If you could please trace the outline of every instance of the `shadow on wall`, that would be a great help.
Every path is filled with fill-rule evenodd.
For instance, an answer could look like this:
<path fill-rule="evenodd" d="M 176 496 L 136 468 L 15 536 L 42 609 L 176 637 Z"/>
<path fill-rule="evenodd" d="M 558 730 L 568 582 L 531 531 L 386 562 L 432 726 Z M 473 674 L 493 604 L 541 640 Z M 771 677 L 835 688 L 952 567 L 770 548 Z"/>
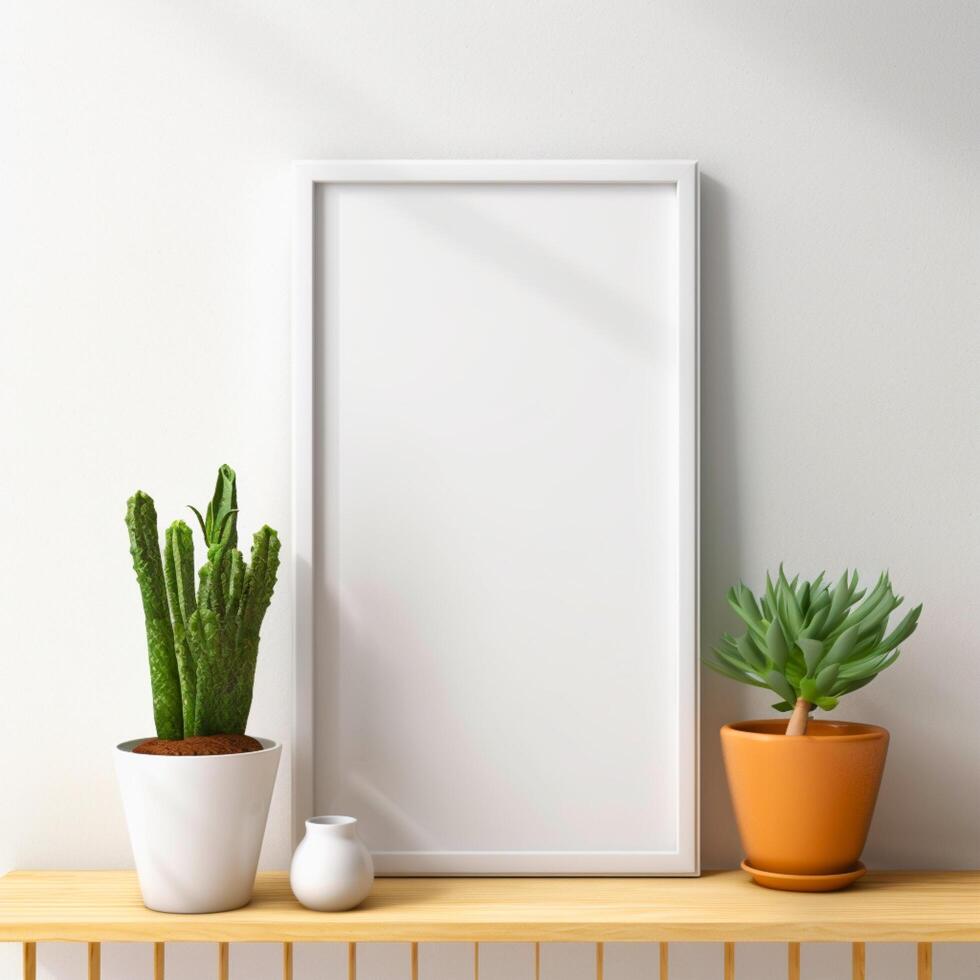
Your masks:
<path fill-rule="evenodd" d="M 975 104 L 962 93 L 975 89 L 978 75 L 976 51 L 980 33 L 980 7 L 968 0 L 951 0 L 943 5 L 905 4 L 889 9 L 886 17 L 878 4 L 836 4 L 831 17 L 825 4 L 780 4 L 778 17 L 769 4 L 719 3 L 713 0 L 683 3 L 683 14 L 700 31 L 723 38 L 727 47 L 748 62 L 764 60 L 772 77 L 789 91 L 807 92 L 817 79 L 825 106 L 810 111 L 851 114 L 876 127 L 884 122 L 905 141 L 911 139 L 942 156 L 975 150 L 977 129 Z M 943 52 L 943 71 L 920 70 L 928 67 L 927 52 Z M 887 52 L 887 57 L 874 57 L 873 52 Z"/>
<path fill-rule="evenodd" d="M 980 836 L 973 825 L 977 806 L 980 739 L 962 739 L 962 729 L 946 720 L 971 716 L 976 688 L 967 674 L 935 669 L 963 641 L 958 622 L 963 605 L 939 583 L 927 580 L 908 599 L 925 603 L 924 623 L 898 664 L 865 689 L 851 695 L 833 717 L 878 723 L 890 730 L 892 738 L 880 793 L 865 852 L 866 863 L 879 868 L 977 867 L 980 863 Z M 759 516 L 759 502 L 746 499 L 745 487 L 760 485 L 748 472 L 749 462 L 742 453 L 748 392 L 739 388 L 751 365 L 738 364 L 738 354 L 752 348 L 745 335 L 754 327 L 741 305 L 733 270 L 732 192 L 709 174 L 701 177 L 701 645 L 707 650 L 726 631 L 736 631 L 736 621 L 725 601 L 726 590 L 741 577 L 760 576 L 766 569 L 745 564 L 758 559 L 746 530 Z M 742 858 L 721 757 L 718 728 L 726 722 L 772 714 L 767 705 L 775 699 L 702 669 L 701 674 L 701 832 L 703 868 L 732 866 Z M 777 536 L 792 542 L 795 528 L 786 524 Z M 830 563 L 845 557 L 838 548 L 823 558 Z M 902 558 L 916 562 L 914 541 Z M 950 842 L 967 842 L 952 858 Z M 877 573 L 878 567 L 865 568 L 865 575 Z M 771 555 L 772 564 L 784 556 Z"/>
<path fill-rule="evenodd" d="M 702 172 L 700 205 L 701 263 L 701 450 L 700 471 L 701 495 L 700 556 L 701 602 L 701 644 L 708 648 L 731 624 L 722 596 L 742 572 L 743 553 L 739 469 L 735 423 L 738 403 L 737 374 L 732 369 L 735 347 L 733 310 L 735 303 L 731 250 L 729 193 L 719 181 Z M 730 866 L 741 858 L 721 757 L 718 730 L 726 722 L 751 714 L 747 689 L 702 668 L 701 675 L 701 814 L 702 868 Z"/>

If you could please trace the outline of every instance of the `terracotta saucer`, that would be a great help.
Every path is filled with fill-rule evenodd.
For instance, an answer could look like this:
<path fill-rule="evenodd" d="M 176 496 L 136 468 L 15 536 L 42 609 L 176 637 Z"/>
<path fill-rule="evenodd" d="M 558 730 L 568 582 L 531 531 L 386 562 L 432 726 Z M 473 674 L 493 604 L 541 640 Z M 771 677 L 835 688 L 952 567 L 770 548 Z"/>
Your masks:
<path fill-rule="evenodd" d="M 758 885 L 773 889 L 800 892 L 826 892 L 839 890 L 847 887 L 866 873 L 866 867 L 859 861 L 851 870 L 834 874 L 816 875 L 780 873 L 756 869 L 750 866 L 744 859 L 741 864 L 742 869 L 748 873 Z"/>

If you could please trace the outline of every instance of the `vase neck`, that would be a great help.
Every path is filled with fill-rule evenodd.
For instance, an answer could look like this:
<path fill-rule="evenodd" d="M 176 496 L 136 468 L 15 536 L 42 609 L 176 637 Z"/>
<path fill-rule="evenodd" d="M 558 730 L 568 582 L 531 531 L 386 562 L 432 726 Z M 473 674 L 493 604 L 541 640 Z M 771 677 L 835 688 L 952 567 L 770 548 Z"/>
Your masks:
<path fill-rule="evenodd" d="M 321 816 L 308 819 L 306 823 L 306 831 L 308 835 L 317 836 L 326 836 L 350 838 L 355 838 L 357 834 L 357 822 L 356 818 L 344 816 Z"/>

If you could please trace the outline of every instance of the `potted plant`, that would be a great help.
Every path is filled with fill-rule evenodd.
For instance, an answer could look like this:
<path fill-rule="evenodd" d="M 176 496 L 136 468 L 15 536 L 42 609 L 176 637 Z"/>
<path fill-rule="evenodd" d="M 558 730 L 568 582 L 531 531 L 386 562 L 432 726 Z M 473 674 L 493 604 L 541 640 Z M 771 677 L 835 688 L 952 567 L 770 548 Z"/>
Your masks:
<path fill-rule="evenodd" d="M 240 907 L 250 900 L 281 749 L 276 742 L 244 735 L 251 704 L 261 625 L 276 583 L 280 544 L 276 531 L 264 525 L 255 535 L 248 565 L 237 545 L 237 492 L 235 471 L 223 465 L 205 517 L 195 510 L 203 533 L 207 557 L 195 581 L 192 530 L 178 519 L 167 530 L 161 555 L 153 498 L 140 491 L 128 500 L 126 518 L 134 566 L 144 608 L 156 738 L 133 739 L 116 746 L 116 767 L 144 904 L 157 911 L 190 913 L 213 912 Z"/>
<path fill-rule="evenodd" d="M 728 602 L 747 629 L 739 637 L 727 634 L 704 659 L 706 666 L 738 682 L 772 690 L 782 699 L 772 707 L 791 714 L 788 723 L 774 719 L 734 723 L 721 728 L 722 749 L 736 818 L 746 857 L 743 867 L 762 885 L 789 890 L 832 890 L 848 885 L 865 871 L 860 861 L 881 780 L 889 736 L 885 728 L 852 722 L 810 721 L 811 710 L 832 711 L 844 695 L 865 686 L 899 657 L 899 646 L 915 630 L 922 606 L 911 609 L 890 633 L 888 619 L 904 600 L 895 595 L 886 572 L 870 592 L 859 588 L 859 575 L 845 572 L 833 587 L 824 583 L 824 573 L 812 581 L 788 580 L 781 566 L 775 582 L 767 573 L 765 592 L 757 598 L 742 582 L 728 592 Z"/>

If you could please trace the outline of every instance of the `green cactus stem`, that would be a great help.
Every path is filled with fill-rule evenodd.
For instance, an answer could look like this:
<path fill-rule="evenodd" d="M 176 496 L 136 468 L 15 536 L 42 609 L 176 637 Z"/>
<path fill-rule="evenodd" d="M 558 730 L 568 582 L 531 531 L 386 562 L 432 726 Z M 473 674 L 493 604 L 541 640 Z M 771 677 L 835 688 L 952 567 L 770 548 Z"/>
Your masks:
<path fill-rule="evenodd" d="M 230 701 L 229 708 L 233 713 L 234 727 L 231 731 L 243 731 L 251 705 L 261 626 L 275 588 L 279 563 L 280 542 L 276 531 L 266 525 L 254 534 L 251 555 L 251 564 L 246 568 L 238 618 L 237 637 L 240 654 L 240 682 L 234 696 Z"/>
<path fill-rule="evenodd" d="M 196 596 L 192 529 L 182 521 L 175 521 L 166 532 L 164 555 L 161 563 L 153 501 L 140 492 L 132 498 L 127 516 L 137 575 L 144 598 L 157 730 L 160 739 L 217 734 L 244 734 L 251 705 L 261 625 L 274 590 L 279 563 L 280 543 L 276 532 L 265 525 L 255 534 L 249 566 L 237 546 L 237 492 L 235 471 L 226 464 L 219 469 L 214 495 L 204 518 L 194 507 L 205 539 L 207 560 L 198 572 Z"/>
<path fill-rule="evenodd" d="M 223 661 L 223 653 L 217 619 L 212 610 L 205 606 L 199 606 L 191 618 L 189 624 L 189 636 L 196 669 L 195 735 L 232 734 L 221 729 L 217 724 L 218 706 L 222 699 L 222 680 L 228 676 L 228 664 Z"/>
<path fill-rule="evenodd" d="M 164 570 L 167 592 L 172 619 L 175 651 L 180 684 L 184 732 L 189 735 L 196 733 L 195 717 L 196 703 L 196 671 L 189 638 L 189 622 L 197 607 L 193 558 L 193 539 L 190 527 L 179 519 L 169 526 L 165 535 Z"/>
<path fill-rule="evenodd" d="M 139 490 L 127 503 L 126 522 L 129 533 L 131 556 L 142 598 L 145 619 L 155 726 L 159 738 L 182 739 L 184 732 L 180 681 L 158 537 L 157 518 L 153 499 Z"/>

